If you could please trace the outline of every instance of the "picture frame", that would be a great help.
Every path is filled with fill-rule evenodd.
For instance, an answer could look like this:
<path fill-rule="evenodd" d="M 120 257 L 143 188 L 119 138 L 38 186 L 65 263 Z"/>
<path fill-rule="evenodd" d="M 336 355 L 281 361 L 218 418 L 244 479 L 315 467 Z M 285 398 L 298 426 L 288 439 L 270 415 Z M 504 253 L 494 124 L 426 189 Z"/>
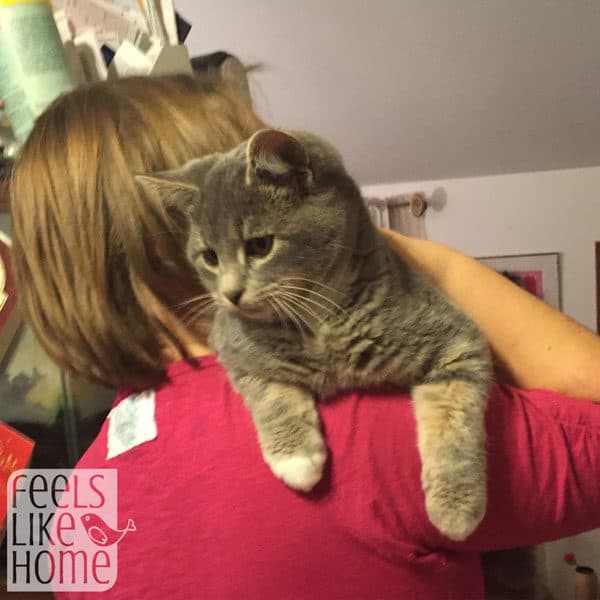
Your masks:
<path fill-rule="evenodd" d="M 560 283 L 560 254 L 556 252 L 521 254 L 479 257 L 479 261 L 501 274 L 505 276 L 516 284 L 525 289 L 557 310 L 562 310 L 562 303 Z"/>

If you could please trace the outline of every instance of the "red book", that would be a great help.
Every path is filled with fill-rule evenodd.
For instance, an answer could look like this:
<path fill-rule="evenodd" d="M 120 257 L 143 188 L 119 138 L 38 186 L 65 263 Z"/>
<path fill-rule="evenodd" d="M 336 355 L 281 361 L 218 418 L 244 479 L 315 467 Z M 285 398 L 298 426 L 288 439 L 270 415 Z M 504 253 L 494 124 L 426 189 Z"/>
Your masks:
<path fill-rule="evenodd" d="M 0 361 L 2 360 L 21 322 L 17 304 L 17 297 L 15 281 L 11 260 L 11 247 L 9 238 L 0 232 Z"/>
<path fill-rule="evenodd" d="M 9 477 L 14 471 L 25 468 L 28 466 L 35 445 L 33 441 L 0 421 L 0 531 L 5 520 L 7 512 L 7 486 Z"/>

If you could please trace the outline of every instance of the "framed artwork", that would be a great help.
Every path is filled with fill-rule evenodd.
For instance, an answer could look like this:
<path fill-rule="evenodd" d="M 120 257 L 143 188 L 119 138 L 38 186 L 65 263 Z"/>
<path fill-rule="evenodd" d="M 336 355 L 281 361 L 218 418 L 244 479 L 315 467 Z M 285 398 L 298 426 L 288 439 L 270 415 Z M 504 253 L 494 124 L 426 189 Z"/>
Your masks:
<path fill-rule="evenodd" d="M 483 263 L 509 279 L 556 309 L 561 311 L 560 276 L 560 253 L 539 253 L 537 254 L 529 254 L 511 255 L 477 258 Z"/>

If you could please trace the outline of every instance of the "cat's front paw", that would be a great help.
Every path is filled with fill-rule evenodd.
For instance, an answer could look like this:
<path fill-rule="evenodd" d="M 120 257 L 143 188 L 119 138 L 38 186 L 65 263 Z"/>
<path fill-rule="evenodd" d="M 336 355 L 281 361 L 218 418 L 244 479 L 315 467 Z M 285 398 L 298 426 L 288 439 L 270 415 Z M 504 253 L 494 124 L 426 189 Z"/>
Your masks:
<path fill-rule="evenodd" d="M 290 487 L 299 491 L 308 492 L 321 480 L 326 459 L 326 454 L 324 450 L 322 451 L 316 451 L 309 454 L 277 455 L 265 456 L 266 461 L 274 474 Z"/>
<path fill-rule="evenodd" d="M 443 534 L 450 539 L 458 542 L 463 541 L 474 532 L 485 515 L 486 505 L 486 494 L 485 485 L 480 482 L 475 482 L 471 485 L 458 486 L 450 484 L 433 485 L 426 490 L 425 495 L 427 513 L 433 525 Z"/>

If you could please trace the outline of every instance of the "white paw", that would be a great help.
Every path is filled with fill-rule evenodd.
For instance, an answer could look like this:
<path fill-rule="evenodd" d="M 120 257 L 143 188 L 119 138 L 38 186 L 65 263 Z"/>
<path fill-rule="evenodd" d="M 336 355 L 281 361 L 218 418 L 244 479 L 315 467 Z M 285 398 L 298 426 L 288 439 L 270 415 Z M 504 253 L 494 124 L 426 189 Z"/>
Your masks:
<path fill-rule="evenodd" d="M 306 492 L 310 491 L 321 479 L 326 458 L 325 452 L 316 452 L 310 455 L 267 456 L 266 460 L 274 474 L 285 482 L 290 487 L 294 489 Z"/>

